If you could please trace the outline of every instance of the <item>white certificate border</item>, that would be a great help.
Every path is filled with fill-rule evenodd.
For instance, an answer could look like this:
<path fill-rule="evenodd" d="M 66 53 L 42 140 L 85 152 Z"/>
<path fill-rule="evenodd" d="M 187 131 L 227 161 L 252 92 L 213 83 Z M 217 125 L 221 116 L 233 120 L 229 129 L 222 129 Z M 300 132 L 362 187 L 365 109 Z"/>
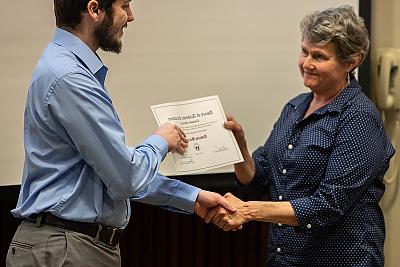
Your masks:
<path fill-rule="evenodd" d="M 207 101 L 216 101 L 221 114 L 222 114 L 223 122 L 227 122 L 226 116 L 219 98 L 217 95 L 206 97 L 196 99 L 177 102 L 174 102 L 152 106 L 151 108 L 159 126 L 161 125 L 161 122 L 157 112 L 155 111 L 158 109 L 167 107 L 185 105 L 190 104 L 194 104 Z M 175 169 L 177 174 L 197 173 L 201 171 L 211 170 L 217 168 L 222 167 L 243 161 L 243 157 L 240 151 L 240 149 L 234 136 L 231 130 L 227 130 L 230 137 L 236 149 L 235 150 L 237 157 L 237 159 L 232 160 L 223 162 L 223 163 L 200 168 L 193 169 L 185 171 L 181 171 L 177 169 L 177 164 L 175 164 Z"/>

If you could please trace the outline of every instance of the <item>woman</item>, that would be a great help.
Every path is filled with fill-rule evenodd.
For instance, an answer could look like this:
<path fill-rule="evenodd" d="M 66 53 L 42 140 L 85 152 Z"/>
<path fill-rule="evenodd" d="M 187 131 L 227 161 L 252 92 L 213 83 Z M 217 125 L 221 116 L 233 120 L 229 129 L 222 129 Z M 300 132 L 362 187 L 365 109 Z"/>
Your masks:
<path fill-rule="evenodd" d="M 235 173 L 239 182 L 250 189 L 262 186 L 270 194 L 272 201 L 254 201 L 244 202 L 230 194 L 225 195 L 237 208 L 237 212 L 232 215 L 221 209 L 209 213 L 205 219 L 214 223 L 225 230 L 238 229 L 242 224 L 252 220 L 270 222 L 268 266 L 384 266 L 383 249 L 385 231 L 383 215 L 378 203 L 384 192 L 383 178 L 394 150 L 386 134 L 379 114 L 372 102 L 362 92 L 359 84 L 354 76 L 354 71 L 366 57 L 369 47 L 368 33 L 362 19 L 356 15 L 350 6 L 343 6 L 309 14 L 301 22 L 302 43 L 298 63 L 304 84 L 312 92 L 299 95 L 286 104 L 267 141 L 250 156 L 242 128 L 233 117 L 229 117 L 225 127 L 233 131 L 246 161 L 235 165 Z"/>

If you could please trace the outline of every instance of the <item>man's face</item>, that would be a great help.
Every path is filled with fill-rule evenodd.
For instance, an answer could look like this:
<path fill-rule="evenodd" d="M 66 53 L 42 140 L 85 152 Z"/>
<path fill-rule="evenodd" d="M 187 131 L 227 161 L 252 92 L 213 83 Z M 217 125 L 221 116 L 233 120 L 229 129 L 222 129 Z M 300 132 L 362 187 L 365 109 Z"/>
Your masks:
<path fill-rule="evenodd" d="M 105 16 L 103 20 L 99 26 L 95 30 L 95 37 L 99 45 L 102 50 L 116 53 L 120 53 L 122 48 L 122 43 L 123 29 L 127 26 L 128 22 L 132 22 L 134 18 L 130 6 L 130 0 L 116 0 L 113 5 L 112 9 L 105 11 Z"/>

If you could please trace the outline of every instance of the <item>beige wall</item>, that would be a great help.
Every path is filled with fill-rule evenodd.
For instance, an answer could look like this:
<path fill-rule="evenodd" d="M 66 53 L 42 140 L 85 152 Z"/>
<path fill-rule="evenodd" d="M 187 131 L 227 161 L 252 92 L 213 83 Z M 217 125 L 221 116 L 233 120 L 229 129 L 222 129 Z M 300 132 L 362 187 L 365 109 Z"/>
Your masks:
<path fill-rule="evenodd" d="M 226 112 L 233 113 L 246 129 L 250 148 L 253 149 L 264 142 L 284 103 L 297 94 L 304 91 L 296 63 L 300 45 L 299 22 L 302 16 L 311 11 L 344 3 L 352 3 L 358 8 L 358 0 L 315 0 L 301 1 L 283 0 L 279 1 L 265 0 L 244 1 L 240 0 L 143 0 L 133 2 L 134 21 L 125 32 L 122 55 L 99 53 L 110 70 L 106 82 L 125 129 L 128 144 L 134 145 L 140 142 L 155 129 L 156 123 L 150 109 L 151 105 L 218 94 Z M 52 1 L 46 0 L 5 1 L 0 12 L 0 57 L 2 61 L 0 65 L 0 109 L 2 130 L 0 134 L 0 185 L 20 183 L 23 160 L 23 112 L 26 93 L 33 68 L 43 49 L 53 34 L 54 23 Z M 167 157 L 160 170 L 165 174 L 175 174 L 171 158 Z"/>
<path fill-rule="evenodd" d="M 378 48 L 387 47 L 396 47 L 400 49 L 400 0 L 377 0 L 372 1 L 372 5 L 371 54 L 373 58 L 372 62 L 376 62 L 376 52 Z M 400 226 L 400 186 L 399 177 L 397 177 L 392 183 L 388 184 L 385 194 L 381 202 L 381 205 L 384 210 L 387 234 L 385 245 L 385 267 L 395 267 L 399 266 L 400 260 Z M 391 168 L 396 167 L 395 171 L 391 170 L 390 173 L 394 173 L 398 176 L 398 170 L 400 163 L 391 161 Z M 395 125 L 393 121 L 390 125 L 387 125 L 388 130 L 396 129 L 398 132 L 400 125 Z M 374 73 L 377 66 L 372 63 L 372 73 Z M 400 147 L 397 148 L 397 153 L 400 153 Z M 379 88 L 372 88 L 375 90 L 379 90 Z M 400 135 L 396 138 L 399 139 Z"/>
<path fill-rule="evenodd" d="M 33 69 L 39 56 L 51 37 L 54 26 L 52 8 L 48 8 L 46 2 L 51 2 L 53 1 L 41 0 L 30 1 L 28 0 L 20 1 L 9 1 L 2 3 L 4 4 L 0 11 L 0 61 L 0 123 L 1 127 L 0 134 L 0 185 L 16 184 L 20 183 L 23 164 L 23 118 L 25 98 Z"/>
<path fill-rule="evenodd" d="M 229 1 L 157 0 L 135 1 L 134 8 L 136 20 L 127 31 L 123 56 L 102 55 L 111 70 L 107 84 L 113 97 L 127 133 L 127 140 L 131 145 L 139 142 L 156 127 L 149 108 L 153 104 L 215 94 L 219 94 L 225 110 L 235 114 L 247 130 L 252 149 L 263 142 L 282 105 L 288 98 L 302 90 L 297 76 L 296 61 L 298 45 L 298 22 L 301 16 L 310 10 L 345 3 L 357 3 L 358 1 L 319 0 L 309 1 L 276 1 L 256 0 L 250 5 L 245 1 L 233 0 Z M 19 184 L 23 161 L 23 110 L 26 92 L 33 68 L 42 50 L 52 36 L 54 25 L 51 1 L 45 0 L 5 1 L 0 11 L 0 82 L 0 122 L 2 126 L 0 133 L 0 185 Z M 381 46 L 400 46 L 400 0 L 374 0 L 372 4 L 372 55 Z M 393 205 L 385 210 L 387 229 L 386 255 L 388 267 L 397 266 L 400 261 L 400 238 L 400 200 L 398 196 Z M 394 186 L 388 187 L 387 196 L 391 196 L 400 191 L 398 183 Z M 166 166 L 166 172 L 170 172 L 170 166 Z"/>
<path fill-rule="evenodd" d="M 399 0 L 372 0 L 372 27 L 371 32 L 372 50 L 378 46 L 400 46 L 400 2 Z"/>

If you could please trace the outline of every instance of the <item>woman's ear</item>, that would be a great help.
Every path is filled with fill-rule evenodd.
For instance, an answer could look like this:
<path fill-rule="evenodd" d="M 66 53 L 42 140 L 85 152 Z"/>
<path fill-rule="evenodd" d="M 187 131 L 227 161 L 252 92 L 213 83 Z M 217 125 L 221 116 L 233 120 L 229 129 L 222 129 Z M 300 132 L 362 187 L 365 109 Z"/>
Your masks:
<path fill-rule="evenodd" d="M 347 64 L 347 71 L 349 72 L 353 70 L 359 66 L 361 62 L 362 58 L 361 53 L 355 53 L 352 57 L 352 61 L 348 63 Z"/>

